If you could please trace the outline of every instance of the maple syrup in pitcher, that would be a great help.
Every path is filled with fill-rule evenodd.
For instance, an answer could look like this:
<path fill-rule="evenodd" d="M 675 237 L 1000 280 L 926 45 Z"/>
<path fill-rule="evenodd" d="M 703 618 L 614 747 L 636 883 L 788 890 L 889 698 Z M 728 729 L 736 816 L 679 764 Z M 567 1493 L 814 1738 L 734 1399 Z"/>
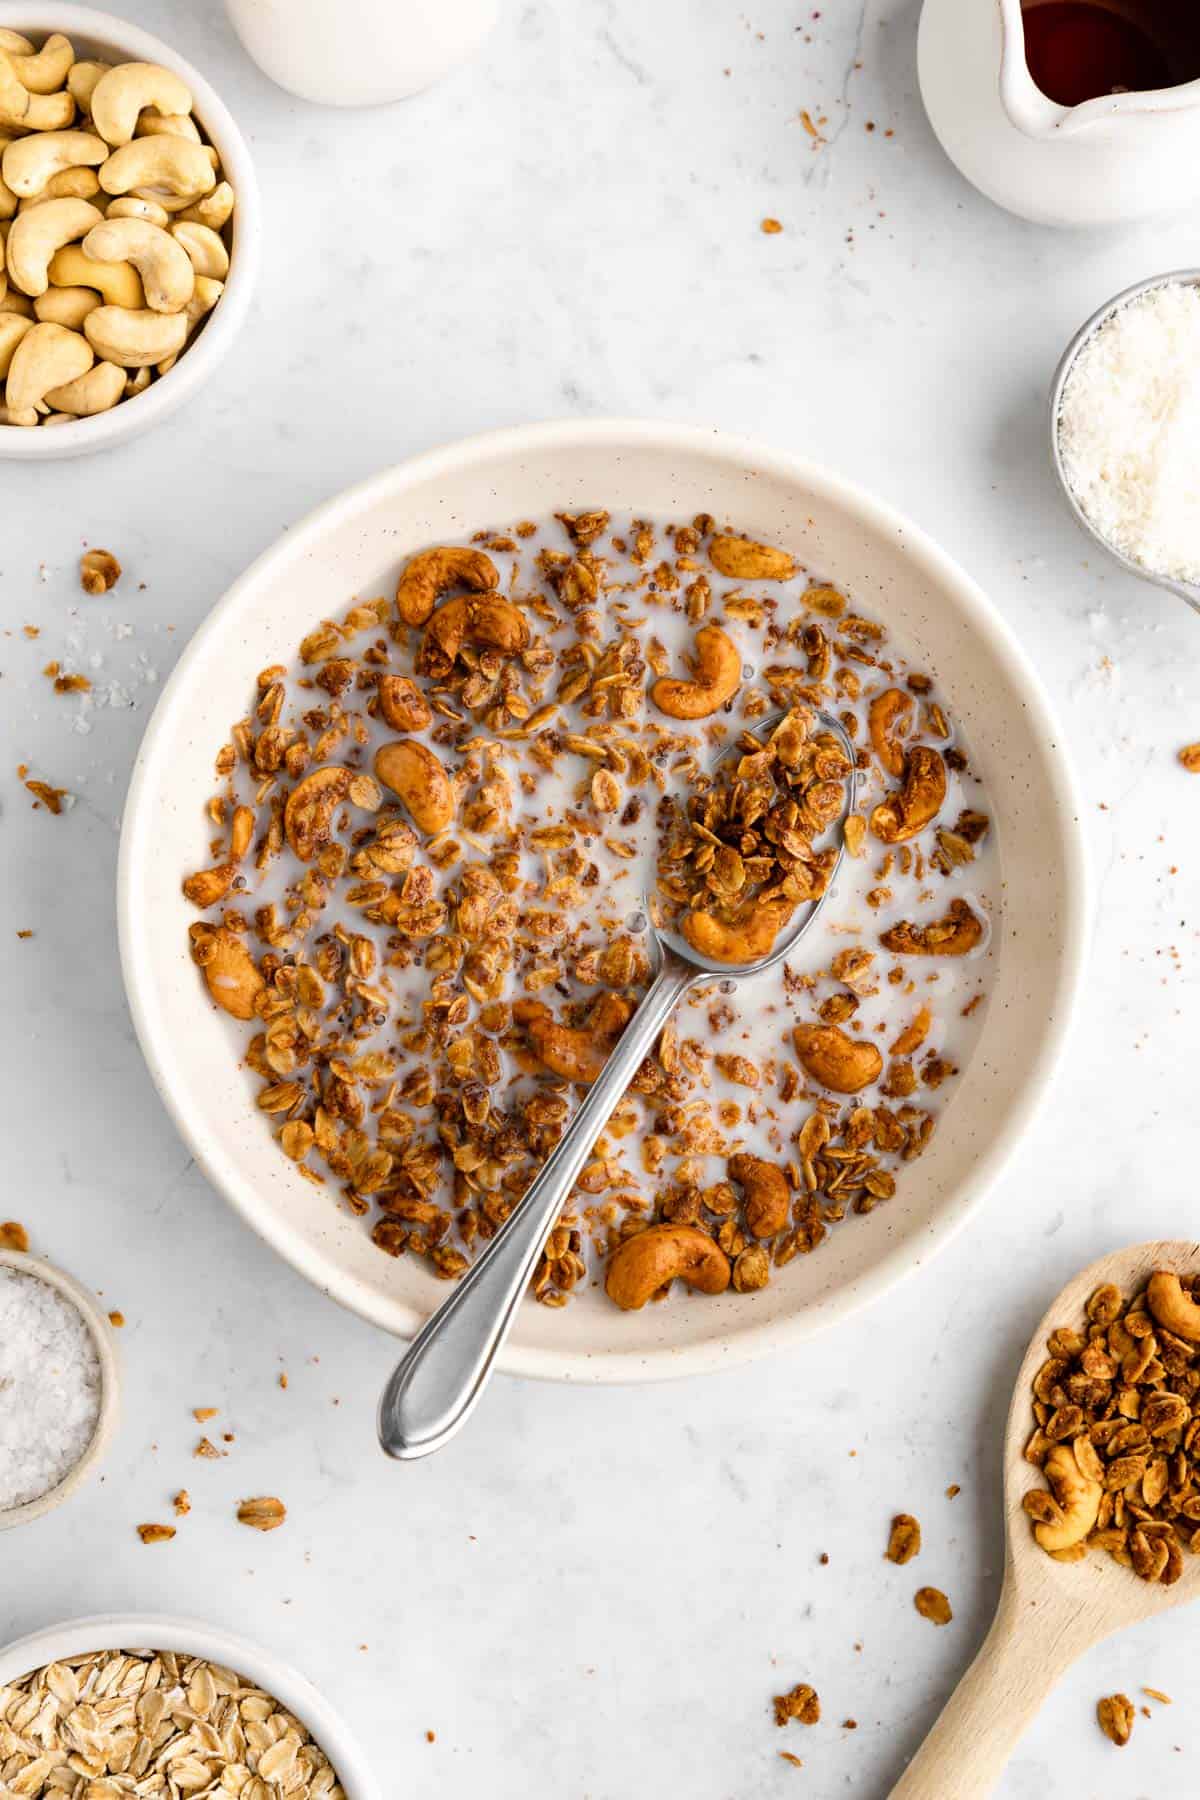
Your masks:
<path fill-rule="evenodd" d="M 1021 0 L 1027 63 L 1032 80 L 1046 97 L 1067 107 L 1114 93 L 1147 91 L 1180 85 L 1200 77 L 1200 0 Z"/>

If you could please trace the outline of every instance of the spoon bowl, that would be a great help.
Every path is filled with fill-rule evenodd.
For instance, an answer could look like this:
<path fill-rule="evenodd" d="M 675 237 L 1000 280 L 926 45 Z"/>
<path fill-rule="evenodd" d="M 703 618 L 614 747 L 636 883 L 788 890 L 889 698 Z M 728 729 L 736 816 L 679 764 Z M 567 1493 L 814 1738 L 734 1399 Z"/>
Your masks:
<path fill-rule="evenodd" d="M 1170 1240 L 1139 1244 L 1112 1253 L 1087 1267 L 1061 1290 L 1038 1325 L 1018 1372 L 1006 1426 L 1003 1463 L 1006 1552 L 1004 1580 L 995 1619 L 981 1649 L 893 1793 L 891 1800 L 979 1800 L 992 1793 L 1016 1744 L 1059 1678 L 1086 1650 L 1126 1626 L 1200 1598 L 1200 1556 L 1185 1553 L 1181 1578 L 1171 1586 L 1144 1580 L 1099 1549 L 1074 1564 L 1058 1561 L 1039 1546 L 1022 1504 L 1026 1491 L 1042 1484 L 1039 1470 L 1024 1457 L 1033 1428 L 1033 1382 L 1047 1356 L 1046 1339 L 1055 1328 L 1077 1326 L 1095 1289 L 1112 1282 L 1125 1297 L 1139 1291 L 1157 1269 L 1194 1274 L 1200 1267 L 1200 1243 Z"/>

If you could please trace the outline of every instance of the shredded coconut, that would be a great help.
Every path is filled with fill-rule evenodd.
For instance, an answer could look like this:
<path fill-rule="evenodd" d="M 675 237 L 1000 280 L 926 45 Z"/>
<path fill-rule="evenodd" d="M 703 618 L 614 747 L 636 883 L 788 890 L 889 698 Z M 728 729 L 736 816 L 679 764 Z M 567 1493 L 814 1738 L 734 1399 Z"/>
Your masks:
<path fill-rule="evenodd" d="M 102 1377 L 96 1347 L 85 1321 L 71 1301 L 36 1275 L 0 1267 L 0 1512 L 22 1506 L 55 1488 L 81 1458 L 94 1436 L 100 1410 Z"/>
<path fill-rule="evenodd" d="M 1058 423 L 1059 441 L 1067 481 L 1083 513 L 1100 535 L 1122 554 L 1156 574 L 1200 582 L 1200 291 L 1192 284 L 1169 281 L 1122 305 L 1087 339 L 1074 360 L 1064 386 Z"/>

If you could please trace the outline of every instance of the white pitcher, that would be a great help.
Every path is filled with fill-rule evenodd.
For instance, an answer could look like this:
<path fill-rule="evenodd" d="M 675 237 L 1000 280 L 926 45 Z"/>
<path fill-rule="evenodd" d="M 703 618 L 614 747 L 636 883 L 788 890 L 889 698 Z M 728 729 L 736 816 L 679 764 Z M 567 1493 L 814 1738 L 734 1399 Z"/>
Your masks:
<path fill-rule="evenodd" d="M 246 51 L 271 79 L 302 99 L 335 106 L 368 106 L 406 98 L 439 80 L 476 50 L 497 18 L 501 0 L 225 0 L 227 13 Z"/>
<path fill-rule="evenodd" d="M 1200 79 L 1175 87 L 1102 96 L 1069 108 L 1048 99 L 1035 84 L 1028 69 L 1020 0 L 925 0 L 919 31 L 918 63 L 922 96 L 933 128 L 948 156 L 977 188 L 1007 210 L 1039 223 L 1068 227 L 1111 225 L 1182 207 L 1200 194 Z"/>

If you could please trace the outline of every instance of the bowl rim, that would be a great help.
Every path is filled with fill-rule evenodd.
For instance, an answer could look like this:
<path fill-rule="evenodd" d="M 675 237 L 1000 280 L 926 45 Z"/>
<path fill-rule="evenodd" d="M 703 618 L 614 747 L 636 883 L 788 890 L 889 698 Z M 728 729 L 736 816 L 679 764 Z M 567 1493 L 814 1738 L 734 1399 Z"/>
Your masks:
<path fill-rule="evenodd" d="M 33 33 L 59 31 L 127 51 L 129 59 L 158 62 L 181 76 L 192 90 L 195 112 L 202 120 L 236 196 L 234 250 L 221 299 L 175 367 L 140 394 L 122 401 L 104 413 L 46 429 L 0 427 L 0 460 L 35 462 L 67 458 L 109 448 L 152 427 L 193 396 L 220 363 L 244 323 L 258 279 L 262 238 L 261 201 L 253 162 L 245 136 L 214 88 L 197 68 L 165 41 L 114 14 L 80 5 L 0 0 L 0 26 Z"/>
<path fill-rule="evenodd" d="M 383 1793 L 340 1715 L 307 1677 L 282 1658 L 257 1643 L 193 1617 L 140 1613 L 91 1614 L 49 1625 L 0 1647 L 0 1688 L 13 1679 L 58 1659 L 102 1650 L 125 1649 L 172 1651 L 220 1664 L 256 1683 L 297 1717 L 326 1754 L 349 1800 L 383 1800 Z"/>
<path fill-rule="evenodd" d="M 917 525 L 861 487 L 804 459 L 743 436 L 670 422 L 609 418 L 553 421 L 489 431 L 427 450 L 349 487 L 313 509 L 258 556 L 212 608 L 182 653 L 150 717 L 131 775 L 122 821 L 116 902 L 122 970 L 131 1016 L 153 1083 L 202 1172 L 252 1229 L 316 1288 L 393 1336 L 412 1337 L 427 1315 L 398 1299 L 385 1300 L 313 1247 L 296 1243 L 256 1206 L 250 1183 L 224 1179 L 200 1126 L 191 1119 L 191 1095 L 170 1077 L 170 1038 L 155 1014 L 153 968 L 138 923 L 141 863 L 154 841 L 146 800 L 158 746 L 187 681 L 190 665 L 228 629 L 245 597 L 273 565 L 301 559 L 337 518 L 356 515 L 385 495 L 395 505 L 407 487 L 449 475 L 482 460 L 551 452 L 566 458 L 579 446 L 692 457 L 765 472 L 853 512 L 870 527 L 900 540 L 906 554 L 937 586 L 951 589 L 973 628 L 1020 684 L 1035 738 L 1054 747 L 1047 776 L 1060 820 L 1064 901 L 1063 956 L 1045 1006 L 1053 1021 L 1028 1067 L 1028 1079 L 1007 1123 L 937 1215 L 920 1246 L 895 1244 L 868 1270 L 793 1317 L 744 1326 L 733 1336 L 638 1351 L 549 1350 L 507 1343 L 497 1363 L 503 1371 L 528 1377 L 607 1384 L 680 1378 L 736 1366 L 798 1343 L 874 1301 L 950 1242 L 979 1206 L 1013 1152 L 1042 1110 L 1076 1010 L 1089 946 L 1090 876 L 1079 819 L 1082 811 L 1074 772 L 1042 682 L 1009 626 L 966 572 Z"/>
<path fill-rule="evenodd" d="M 65 1501 L 95 1472 L 115 1432 L 119 1414 L 120 1374 L 111 1326 L 92 1294 L 78 1280 L 38 1253 L 0 1250 L 0 1266 L 40 1280 L 70 1301 L 81 1315 L 96 1348 L 100 1369 L 100 1406 L 92 1436 L 83 1453 L 58 1484 L 19 1506 L 0 1511 L 0 1532 L 35 1521 Z"/>

